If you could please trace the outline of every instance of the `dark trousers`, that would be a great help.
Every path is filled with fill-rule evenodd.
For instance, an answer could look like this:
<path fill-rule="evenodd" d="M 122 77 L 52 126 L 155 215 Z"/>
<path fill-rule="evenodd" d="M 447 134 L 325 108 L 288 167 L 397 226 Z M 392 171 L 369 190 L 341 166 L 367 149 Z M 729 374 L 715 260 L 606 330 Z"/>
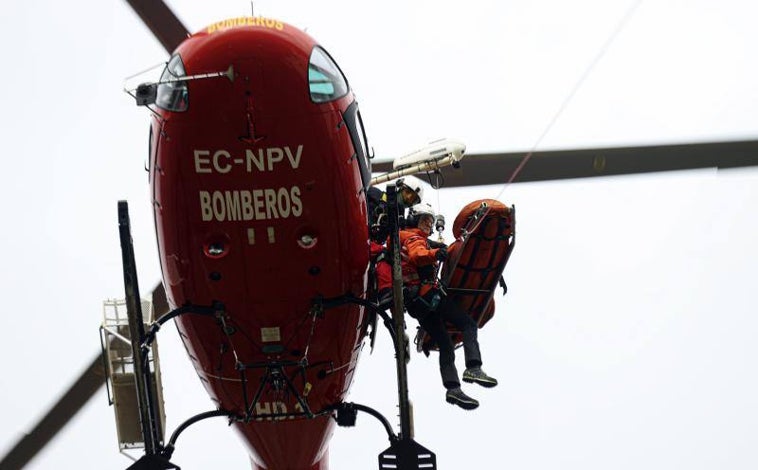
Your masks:
<path fill-rule="evenodd" d="M 481 366 L 482 362 L 477 336 L 478 328 L 473 319 L 456 303 L 452 301 L 447 297 L 443 297 L 435 310 L 429 310 L 426 304 L 419 299 L 408 306 L 408 310 L 411 315 L 418 319 L 421 326 L 431 337 L 439 347 L 439 359 L 440 369 L 443 385 L 448 389 L 460 387 L 459 377 L 455 364 L 455 354 L 454 347 L 446 327 L 445 323 L 449 322 L 462 332 L 465 362 L 467 368 Z M 427 300 L 429 296 L 424 296 Z"/>

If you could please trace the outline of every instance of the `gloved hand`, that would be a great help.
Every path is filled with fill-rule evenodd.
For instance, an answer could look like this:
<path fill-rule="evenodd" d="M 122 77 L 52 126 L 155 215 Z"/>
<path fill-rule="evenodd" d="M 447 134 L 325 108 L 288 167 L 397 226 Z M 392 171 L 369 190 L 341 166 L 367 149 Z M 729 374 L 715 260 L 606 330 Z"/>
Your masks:
<path fill-rule="evenodd" d="M 445 243 L 433 240 L 434 239 L 428 239 L 427 242 L 430 248 L 433 249 L 444 247 L 448 247 Z"/>
<path fill-rule="evenodd" d="M 437 260 L 442 261 L 446 260 L 448 258 L 448 254 L 447 247 L 443 246 L 439 248 L 438 248 L 436 253 L 435 256 Z"/>

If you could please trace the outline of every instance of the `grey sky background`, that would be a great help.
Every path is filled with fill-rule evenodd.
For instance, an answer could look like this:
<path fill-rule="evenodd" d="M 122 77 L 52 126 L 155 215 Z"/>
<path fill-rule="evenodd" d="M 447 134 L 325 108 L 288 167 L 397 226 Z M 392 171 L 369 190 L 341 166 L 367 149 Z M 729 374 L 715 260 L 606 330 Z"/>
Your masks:
<path fill-rule="evenodd" d="M 661 175 L 511 185 L 500 199 L 517 207 L 517 244 L 505 275 L 510 294 L 499 300 L 496 316 L 480 335 L 485 367 L 502 385 L 492 390 L 465 388 L 483 403 L 477 412 L 464 412 L 445 403 L 435 359 L 414 354 L 409 368 L 417 440 L 437 454 L 439 468 L 568 469 L 752 469 L 758 467 L 758 381 L 755 374 L 758 255 L 755 247 L 758 170 L 730 171 L 692 171 Z M 98 351 L 102 299 L 124 296 L 116 217 L 116 201 L 129 199 L 142 290 L 146 292 L 160 279 L 145 170 L 149 115 L 120 90 L 126 77 L 165 60 L 167 55 L 122 0 L 53 2 L 42 1 L 7 4 L 0 39 L 3 63 L 0 85 L 5 92 L 0 118 L 3 155 L 0 246 L 6 248 L 0 282 L 5 314 L 1 315 L 0 449 L 3 453 L 34 424 Z M 528 150 L 532 147 L 631 5 L 630 1 L 433 2 L 257 1 L 254 12 L 305 28 L 336 58 L 358 96 L 370 143 L 379 157 L 396 157 L 440 136 L 460 138 L 471 152 Z M 754 1 L 643 1 L 541 143 L 539 149 L 758 138 L 758 34 Z M 115 428 L 103 389 L 28 468 L 124 468 L 131 463 L 117 452 Z M 213 408 L 171 326 L 159 334 L 169 431 L 192 415 Z M 181 435 L 173 460 L 183 468 L 249 468 L 244 448 L 223 420 L 199 423 Z M 349 400 L 375 407 L 397 424 L 394 362 L 389 338 L 382 330 L 373 354 L 365 347 Z M 331 445 L 331 469 L 376 468 L 376 455 L 389 445 L 382 427 L 371 417 L 360 415 L 356 429 L 337 429 Z M 251 13 L 245 1 L 190 2 L 168 2 L 192 32 L 216 20 Z M 469 201 L 497 195 L 501 186 L 427 193 L 427 200 L 451 218 Z"/>

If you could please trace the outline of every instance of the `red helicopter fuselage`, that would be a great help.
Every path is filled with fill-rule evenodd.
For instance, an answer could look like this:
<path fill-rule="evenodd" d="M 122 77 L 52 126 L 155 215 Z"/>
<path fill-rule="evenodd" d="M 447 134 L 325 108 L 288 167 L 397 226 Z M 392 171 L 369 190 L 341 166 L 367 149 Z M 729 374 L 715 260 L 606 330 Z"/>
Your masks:
<path fill-rule="evenodd" d="M 308 417 L 343 400 L 350 386 L 365 332 L 365 310 L 353 303 L 321 310 L 319 299 L 333 299 L 348 295 L 365 299 L 369 255 L 365 189 L 371 174 L 358 107 L 341 71 L 326 52 L 307 34 L 283 22 L 262 18 L 238 18 L 217 23 L 187 38 L 175 51 L 160 82 L 150 137 L 150 178 L 163 281 L 172 307 L 215 307 L 216 315 L 185 314 L 176 318 L 177 328 L 203 385 L 218 407 L 248 419 L 234 425 L 247 443 L 255 468 L 326 470 L 328 466 L 328 445 L 335 423 L 328 415 Z"/>

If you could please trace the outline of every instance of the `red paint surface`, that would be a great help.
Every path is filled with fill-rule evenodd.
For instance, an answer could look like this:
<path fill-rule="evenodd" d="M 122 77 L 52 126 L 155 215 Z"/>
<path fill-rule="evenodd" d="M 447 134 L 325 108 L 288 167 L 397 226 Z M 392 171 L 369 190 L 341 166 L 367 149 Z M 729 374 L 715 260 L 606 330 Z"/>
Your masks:
<path fill-rule="evenodd" d="M 331 103 L 315 103 L 310 100 L 307 71 L 310 54 L 316 42 L 303 32 L 282 22 L 203 31 L 192 36 L 178 47 L 187 75 L 225 71 L 232 64 L 235 74 L 234 82 L 222 77 L 189 81 L 189 110 L 179 113 L 163 111 L 152 121 L 151 172 L 156 227 L 164 284 L 173 306 L 224 304 L 231 333 L 226 334 L 217 318 L 184 314 L 176 320 L 185 347 L 207 392 L 219 407 L 241 414 L 245 412 L 241 377 L 235 365 L 281 360 L 299 360 L 308 355 L 304 379 L 295 367 L 284 368 L 301 394 L 310 383 L 307 403 L 314 412 L 343 400 L 349 388 L 362 344 L 364 308 L 351 305 L 327 310 L 318 319 L 309 313 L 315 296 L 335 297 L 348 293 L 364 297 L 368 259 L 366 204 L 354 149 L 341 115 L 354 99 L 351 93 Z M 334 423 L 329 417 L 312 419 L 296 418 L 257 421 L 233 425 L 248 444 L 253 461 L 261 468 L 326 470 L 326 454 Z M 202 192 L 244 197 L 245 190 L 263 202 L 253 220 L 203 220 Z M 300 145 L 302 150 L 296 165 L 286 155 L 264 171 L 248 171 L 244 161 L 248 151 L 290 148 L 293 159 Z M 271 412 L 278 401 L 290 412 L 297 411 L 295 397 L 268 389 L 263 392 L 257 414 Z M 251 403 L 264 369 L 247 370 L 247 400 Z M 263 328 L 278 328 L 280 340 L 264 342 Z M 209 256 L 207 246 L 222 243 L 226 250 L 222 255 Z M 276 191 L 277 202 L 266 209 L 266 190 Z M 298 242 L 304 234 L 317 239 L 310 249 Z M 263 346 L 282 346 L 281 353 L 264 353 Z M 295 216 L 294 192 L 300 200 L 301 212 Z M 199 167 L 195 152 L 202 151 Z"/>

